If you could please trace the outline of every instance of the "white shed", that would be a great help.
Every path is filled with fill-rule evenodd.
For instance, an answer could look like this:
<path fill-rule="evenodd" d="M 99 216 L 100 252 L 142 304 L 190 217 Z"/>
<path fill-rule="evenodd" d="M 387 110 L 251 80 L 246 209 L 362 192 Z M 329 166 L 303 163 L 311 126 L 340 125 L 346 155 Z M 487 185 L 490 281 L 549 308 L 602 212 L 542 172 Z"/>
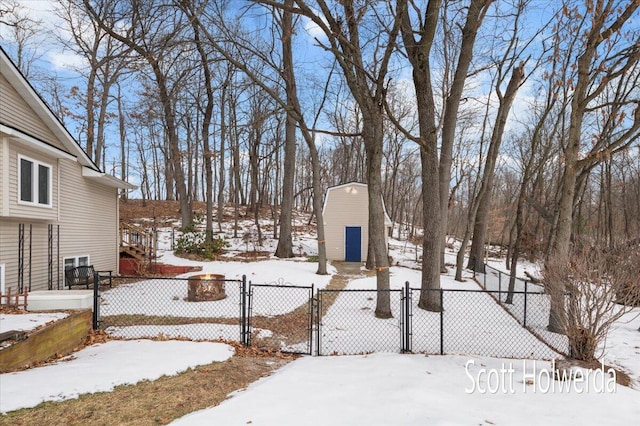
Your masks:
<path fill-rule="evenodd" d="M 327 259 L 352 262 L 361 262 L 366 260 L 368 244 L 368 211 L 369 205 L 367 184 L 355 182 L 349 183 L 328 188 L 325 198 L 323 209 L 323 217 L 324 221 Z M 385 209 L 385 223 L 387 230 L 384 239 L 388 240 L 388 229 L 393 225 Z"/>

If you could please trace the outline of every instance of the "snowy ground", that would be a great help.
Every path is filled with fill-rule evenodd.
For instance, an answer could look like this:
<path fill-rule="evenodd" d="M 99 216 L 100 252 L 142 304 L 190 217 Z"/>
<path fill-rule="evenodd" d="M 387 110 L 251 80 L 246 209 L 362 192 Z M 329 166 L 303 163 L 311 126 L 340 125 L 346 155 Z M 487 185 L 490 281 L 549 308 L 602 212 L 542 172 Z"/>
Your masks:
<path fill-rule="evenodd" d="M 102 292 L 102 315 L 136 314 L 189 317 L 214 317 L 237 318 L 239 314 L 240 296 L 239 282 L 225 284 L 226 298 L 218 301 L 193 303 L 187 301 L 187 286 L 184 280 L 151 279 L 123 285 Z M 316 288 L 325 288 L 331 279 L 331 275 L 316 275 L 317 264 L 303 261 L 275 260 L 252 262 L 200 262 L 187 260 L 173 256 L 172 251 L 164 254 L 160 261 L 174 265 L 197 265 L 203 267 L 203 271 L 186 274 L 180 277 L 210 273 L 223 274 L 227 280 L 240 280 L 244 274 L 248 281 L 258 284 L 282 284 L 296 286 L 309 286 L 313 284 Z M 288 304 L 281 303 L 265 306 L 263 310 L 257 305 L 255 315 L 279 315 L 287 313 L 304 303 L 305 294 L 301 291 L 299 301 L 291 300 Z M 335 273 L 335 268 L 329 267 L 330 274 Z M 149 299 L 153 294 L 153 300 Z"/>
<path fill-rule="evenodd" d="M 286 314 L 308 302 L 311 284 L 315 289 L 326 288 L 336 270 L 332 266 L 328 267 L 329 275 L 322 276 L 315 274 L 317 263 L 295 260 L 279 260 L 275 259 L 253 262 L 201 262 L 178 258 L 171 252 L 165 252 L 160 260 L 165 263 L 176 265 L 194 265 L 201 266 L 203 270 L 182 275 L 178 278 L 209 273 L 225 275 L 226 280 L 241 280 L 243 275 L 247 276 L 247 281 L 256 284 L 276 284 L 301 288 L 295 289 L 272 287 L 268 288 L 254 287 L 255 296 L 252 310 L 254 315 L 271 317 Z M 127 283 L 101 293 L 101 316 L 107 323 L 109 316 L 120 315 L 135 315 L 173 317 L 179 322 L 184 318 L 239 318 L 241 302 L 240 298 L 241 290 L 239 281 L 225 283 L 226 298 L 216 301 L 194 303 L 186 301 L 188 288 L 186 279 L 147 279 L 142 281 Z M 240 327 L 236 324 L 221 324 L 197 323 L 188 325 L 147 326 L 143 325 L 108 327 L 106 331 L 114 336 L 130 338 L 148 338 L 161 335 L 167 337 L 180 337 L 198 340 L 240 340 Z M 254 329 L 259 333 L 257 337 L 265 337 L 271 334 L 268 330 Z"/>
<path fill-rule="evenodd" d="M 559 355 L 525 329 L 487 294 L 479 291 L 479 286 L 468 277 L 466 282 L 458 282 L 448 275 L 442 275 L 441 287 L 448 290 L 476 290 L 472 292 L 444 291 L 443 300 L 444 307 L 443 322 L 443 348 L 445 353 L 473 353 L 494 356 L 503 356 L 516 358 L 551 359 Z M 376 277 L 352 280 L 346 288 L 350 290 L 369 290 L 371 291 L 341 292 L 322 320 L 321 354 L 356 354 L 365 352 L 391 351 L 399 352 L 401 348 L 400 320 L 402 316 L 399 292 L 391 292 L 393 318 L 384 320 L 374 317 Z M 412 351 L 417 352 L 440 353 L 440 313 L 427 312 L 418 308 L 420 272 L 405 268 L 391 267 L 391 288 L 398 290 L 408 281 L 412 290 Z"/>
<path fill-rule="evenodd" d="M 110 391 L 117 385 L 134 384 L 144 380 L 155 380 L 165 375 L 175 375 L 197 365 L 202 365 L 217 361 L 224 361 L 233 355 L 234 351 L 232 347 L 224 344 L 203 342 L 167 341 L 161 342 L 145 340 L 137 341 L 113 341 L 88 347 L 54 364 L 14 373 L 0 374 L 0 412 L 4 413 L 22 408 L 33 407 L 45 401 L 59 401 L 76 398 L 81 394 Z"/>
<path fill-rule="evenodd" d="M 308 357 L 293 362 L 270 377 L 261 380 L 216 407 L 193 413 L 175 421 L 172 425 L 300 425 L 462 425 L 519 424 L 523 425 L 576 424 L 636 424 L 640 415 L 639 392 L 622 386 L 610 386 L 601 393 L 597 377 L 588 385 L 561 392 L 558 383 L 547 380 L 552 365 L 543 361 L 535 362 L 536 376 L 529 385 L 523 374 L 523 366 L 529 375 L 534 374 L 532 361 L 511 360 L 466 356 L 431 356 L 380 353 L 366 356 Z M 514 369 L 499 382 L 489 370 Z M 489 389 L 486 377 L 492 377 Z"/>
<path fill-rule="evenodd" d="M 11 330 L 26 331 L 30 331 L 48 323 L 54 321 L 67 317 L 69 314 L 58 312 L 52 313 L 37 313 L 13 315 L 4 314 L 0 314 L 0 333 Z"/>

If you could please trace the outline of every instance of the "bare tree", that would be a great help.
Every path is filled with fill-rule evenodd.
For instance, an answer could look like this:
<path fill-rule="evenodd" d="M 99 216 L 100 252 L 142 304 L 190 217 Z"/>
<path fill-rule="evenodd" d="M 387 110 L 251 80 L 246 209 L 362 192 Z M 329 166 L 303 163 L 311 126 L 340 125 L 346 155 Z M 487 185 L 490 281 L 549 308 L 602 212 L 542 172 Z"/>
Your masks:
<path fill-rule="evenodd" d="M 30 17 L 28 13 L 16 3 L 8 1 L 0 4 L 0 30 L 3 26 L 9 31 L 10 37 L 9 39 L 15 52 L 14 59 L 17 67 L 25 77 L 33 79 L 35 73 L 33 69 L 37 60 L 41 58 L 43 53 L 39 48 L 42 41 L 43 28 L 41 20 Z M 0 40 L 4 39 L 2 35 L 3 31 L 0 31 Z"/>
<path fill-rule="evenodd" d="M 453 146 L 458 112 L 464 86 L 473 54 L 473 49 L 477 33 L 492 0 L 471 0 L 462 31 L 462 42 L 451 86 L 445 104 L 440 152 L 438 157 L 438 133 L 430 57 L 438 21 L 441 4 L 441 0 L 430 0 L 423 10 L 412 2 L 405 0 L 398 3 L 398 7 L 402 12 L 402 37 L 405 50 L 413 71 L 413 80 L 417 102 L 419 129 L 419 136 L 406 135 L 420 146 L 422 165 L 422 190 L 424 235 L 423 244 L 422 279 L 422 290 L 419 302 L 421 308 L 433 311 L 441 311 L 439 294 L 433 290 L 440 289 L 440 273 L 442 265 L 443 246 L 446 230 Z M 421 11 L 417 16 L 412 11 Z"/>
<path fill-rule="evenodd" d="M 569 130 L 563 149 L 564 167 L 559 193 L 556 224 L 550 250 L 551 258 L 568 259 L 570 248 L 574 210 L 581 176 L 585 179 L 592 167 L 608 154 L 623 149 L 636 139 L 640 131 L 640 103 L 633 83 L 637 78 L 637 66 L 640 59 L 639 31 L 637 27 L 631 28 L 632 23 L 637 16 L 638 2 L 629 2 L 624 6 L 613 0 L 603 1 L 589 1 L 586 10 L 574 3 L 566 3 L 559 24 L 558 39 L 565 37 L 571 51 L 557 50 L 556 55 L 569 55 L 573 61 L 560 77 L 570 84 L 572 91 L 569 114 Z M 553 298 L 548 328 L 552 331 L 561 331 L 560 317 L 562 307 L 560 301 Z M 598 114 L 602 115 L 605 125 L 597 129 L 587 129 L 585 118 Z M 586 148 L 585 143 L 589 134 L 597 142 Z M 559 47 L 565 46 L 565 41 L 560 39 Z M 605 97 L 608 89 L 614 94 Z M 628 117 L 621 122 L 621 116 Z M 581 154 L 588 149 L 587 155 Z"/>
<path fill-rule="evenodd" d="M 98 166 L 104 161 L 103 152 L 105 148 L 105 131 L 108 114 L 108 106 L 111 95 L 111 89 L 118 80 L 128 63 L 127 56 L 131 49 L 116 42 L 95 22 L 90 19 L 85 12 L 81 0 L 66 0 L 61 2 L 56 10 L 57 15 L 64 20 L 65 24 L 71 35 L 71 40 L 60 39 L 64 46 L 74 52 L 84 57 L 88 64 L 87 84 L 85 98 L 85 109 L 86 129 L 85 150 Z M 112 12 L 106 8 L 100 11 L 105 15 Z M 84 70 L 79 69 L 79 74 L 84 74 Z"/>
<path fill-rule="evenodd" d="M 377 278 L 377 289 L 382 290 L 389 290 L 389 263 L 385 235 L 382 179 L 381 174 L 383 141 L 384 105 L 387 87 L 386 80 L 390 61 L 396 46 L 396 40 L 400 25 L 399 14 L 402 10 L 401 4 L 394 10 L 384 4 L 376 4 L 367 2 L 357 3 L 349 0 L 341 3 L 339 14 L 323 0 L 317 1 L 317 9 L 302 0 L 296 0 L 297 11 L 308 18 L 321 29 L 327 39 L 326 44 L 316 40 L 320 46 L 334 55 L 352 95 L 362 114 L 363 121 L 362 134 L 367 156 L 367 173 L 370 233 L 369 237 L 375 258 Z M 376 46 L 369 63 L 365 50 L 371 44 L 360 32 L 366 25 L 385 20 L 385 31 L 377 31 L 377 40 L 372 44 Z M 391 318 L 390 297 L 388 291 L 382 291 L 378 293 L 375 315 L 380 318 Z M 367 34 L 376 34 L 375 30 L 367 29 Z"/>
<path fill-rule="evenodd" d="M 183 230 L 191 226 L 193 219 L 190 194 L 188 192 L 184 172 L 180 142 L 177 131 L 176 110 L 176 86 L 181 80 L 181 75 L 170 76 L 169 72 L 179 63 L 180 50 L 172 56 L 171 51 L 182 44 L 180 34 L 186 24 L 178 10 L 160 7 L 137 0 L 123 0 L 118 2 L 118 6 L 107 16 L 100 12 L 111 5 L 111 0 L 83 0 L 86 10 L 93 21 L 114 39 L 127 46 L 149 65 L 152 71 L 157 88 L 157 93 L 162 107 L 167 139 L 169 164 L 180 205 Z M 116 29 L 119 22 L 127 22 L 124 32 Z"/>
<path fill-rule="evenodd" d="M 502 66 L 499 67 L 499 75 L 496 90 L 499 102 L 498 110 L 496 115 L 495 124 L 489 145 L 480 187 L 476 198 L 470 207 L 469 224 L 474 223 L 473 240 L 469 261 L 469 266 L 475 270 L 484 272 L 483 256 L 489 211 L 495 168 L 509 112 L 519 88 L 525 80 L 524 61 L 514 67 L 511 78 L 504 93 L 499 86 L 502 80 Z M 468 239 L 464 237 L 458 256 L 458 265 L 456 273 L 456 279 L 460 280 L 464 253 Z"/>
<path fill-rule="evenodd" d="M 294 0 L 284 0 L 284 6 L 280 23 L 281 29 L 282 61 L 282 76 L 284 80 L 287 101 L 284 150 L 284 172 L 282 186 L 282 199 L 279 224 L 280 231 L 275 256 L 282 258 L 288 258 L 293 257 L 292 230 L 292 220 L 294 189 L 296 149 L 296 112 L 293 97 L 297 96 L 297 92 L 294 68 L 292 43 L 293 35 L 293 14 L 291 10 Z"/>

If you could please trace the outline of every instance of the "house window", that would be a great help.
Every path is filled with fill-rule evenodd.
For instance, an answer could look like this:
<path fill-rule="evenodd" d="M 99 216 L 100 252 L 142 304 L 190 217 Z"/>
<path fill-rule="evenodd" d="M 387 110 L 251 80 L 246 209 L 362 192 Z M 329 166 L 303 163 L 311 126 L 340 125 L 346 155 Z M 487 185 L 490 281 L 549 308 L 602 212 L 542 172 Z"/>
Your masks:
<path fill-rule="evenodd" d="M 51 196 L 52 166 L 23 156 L 19 156 L 19 202 L 29 204 L 51 207 Z"/>
<path fill-rule="evenodd" d="M 64 268 L 65 272 L 68 269 L 80 266 L 87 266 L 90 264 L 89 261 L 89 257 L 90 256 L 86 255 L 85 256 L 65 257 L 63 260 L 64 264 Z"/>
<path fill-rule="evenodd" d="M 67 257 L 63 258 L 63 266 L 65 273 L 68 268 L 69 269 L 80 266 L 89 266 L 90 264 L 88 255 L 83 255 L 85 256 L 81 256 Z M 66 283 L 66 272 L 65 274 L 65 285 Z"/>

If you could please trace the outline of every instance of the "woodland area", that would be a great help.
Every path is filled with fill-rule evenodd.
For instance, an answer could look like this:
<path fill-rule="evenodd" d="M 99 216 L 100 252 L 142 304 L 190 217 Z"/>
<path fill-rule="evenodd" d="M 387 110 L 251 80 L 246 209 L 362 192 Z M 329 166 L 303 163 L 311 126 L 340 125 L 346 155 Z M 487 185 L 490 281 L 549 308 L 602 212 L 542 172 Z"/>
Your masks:
<path fill-rule="evenodd" d="M 278 257 L 293 257 L 290 230 L 292 209 L 314 211 L 318 224 L 319 274 L 324 272 L 322 205 L 325 188 L 350 181 L 368 182 L 371 238 L 368 265 L 377 269 L 379 289 L 389 288 L 389 261 L 384 243 L 383 200 L 394 224 L 393 233 L 422 243 L 422 289 L 439 288 L 445 234 L 463 241 L 457 268 L 462 270 L 467 245 L 470 249 L 468 267 L 482 269 L 486 243 L 506 247 L 509 266 L 521 259 L 568 259 L 574 244 L 612 249 L 639 244 L 640 234 L 640 51 L 639 2 L 634 0 L 398 0 L 394 1 L 222 0 L 61 0 L 55 3 L 55 30 L 22 4 L 9 0 L 0 0 L 0 43 L 96 163 L 109 173 L 139 185 L 139 191 L 121 197 L 180 201 L 183 228 L 191 225 L 193 201 L 207 202 L 207 235 L 215 235 L 214 211 L 232 203 L 240 214 L 257 215 L 258 208 L 271 208 L 279 224 Z M 439 311 L 437 293 L 423 291 L 420 307 Z M 54 70 L 50 50 L 75 60 Z M 390 316 L 389 299 L 379 298 L 376 313 L 380 317 Z"/>

